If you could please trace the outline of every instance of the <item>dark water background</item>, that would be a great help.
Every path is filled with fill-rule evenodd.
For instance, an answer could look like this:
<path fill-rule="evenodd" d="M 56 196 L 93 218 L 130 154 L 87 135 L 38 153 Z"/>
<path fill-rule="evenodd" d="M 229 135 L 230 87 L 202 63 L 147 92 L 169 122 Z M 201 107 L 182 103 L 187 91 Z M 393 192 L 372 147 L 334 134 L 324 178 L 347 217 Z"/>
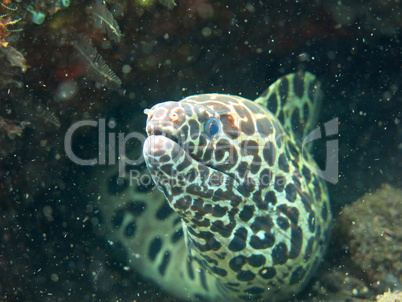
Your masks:
<path fill-rule="evenodd" d="M 123 268 L 124 264 L 105 238 L 97 236 L 91 221 L 98 214 L 85 190 L 92 179 L 93 168 L 76 166 L 66 156 L 63 143 L 65 133 L 74 122 L 84 119 L 113 118 L 122 132 L 135 119 L 136 131 L 142 131 L 146 121 L 142 110 L 165 100 L 178 100 L 189 95 L 208 92 L 227 93 L 253 99 L 277 78 L 290 72 L 305 70 L 315 73 L 321 82 L 325 96 L 319 120 L 323 123 L 335 117 L 339 117 L 339 183 L 329 186 L 333 215 L 365 193 L 374 191 L 385 183 L 401 188 L 402 106 L 401 5 L 396 1 L 351 1 L 347 4 L 322 2 L 284 1 L 226 1 L 193 0 L 177 2 L 177 6 L 168 9 L 166 1 L 150 1 L 148 7 L 134 1 L 108 1 L 108 8 L 112 11 L 124 35 L 119 43 L 111 42 L 105 34 L 94 28 L 89 7 L 92 1 L 72 1 L 70 6 L 55 12 L 56 1 L 30 1 L 29 5 L 48 16 L 41 25 L 34 24 L 27 4 L 19 4 L 17 12 L 2 7 L 0 12 L 22 21 L 10 28 L 23 30 L 0 35 L 25 56 L 28 68 L 25 73 L 11 64 L 3 50 L 0 61 L 6 66 L 1 70 L 0 117 L 9 120 L 30 122 L 21 136 L 9 137 L 3 123 L 0 129 L 0 301 L 143 301 L 169 299 L 155 286 Z M 80 35 L 90 38 L 108 65 L 122 80 L 121 88 L 113 89 L 97 85 L 73 45 Z M 97 134 L 95 130 L 82 132 L 74 141 L 74 150 L 82 156 L 89 158 L 97 155 Z M 70 98 L 60 99 L 60 85 L 67 81 L 76 83 L 76 94 Z M 60 128 L 40 114 L 38 107 L 44 108 L 60 120 Z M 327 265 L 343 265 L 343 257 L 327 259 Z M 316 151 L 317 160 L 324 164 L 323 153 Z M 124 64 L 132 67 L 129 73 L 122 72 Z"/>

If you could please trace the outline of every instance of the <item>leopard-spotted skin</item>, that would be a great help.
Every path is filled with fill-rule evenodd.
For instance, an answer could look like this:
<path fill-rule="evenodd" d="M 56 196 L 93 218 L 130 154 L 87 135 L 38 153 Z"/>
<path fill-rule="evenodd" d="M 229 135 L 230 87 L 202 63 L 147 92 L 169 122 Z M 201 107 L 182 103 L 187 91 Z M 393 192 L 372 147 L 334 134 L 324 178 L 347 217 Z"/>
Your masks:
<path fill-rule="evenodd" d="M 148 116 L 146 130 L 149 136 L 143 145 L 143 155 L 150 174 L 160 192 L 144 185 L 145 181 L 119 187 L 112 201 L 106 191 L 99 196 L 108 196 L 100 205 L 105 217 L 105 227 L 111 240 L 120 242 L 126 251 L 132 267 L 162 286 L 166 290 L 183 299 L 244 300 L 264 298 L 273 301 L 283 300 L 297 293 L 305 286 L 321 259 L 326 247 L 331 218 L 327 189 L 324 182 L 315 175 L 311 169 L 314 162 L 306 148 L 301 150 L 301 139 L 313 126 L 320 102 L 320 88 L 310 72 L 286 75 L 273 84 L 254 102 L 237 96 L 214 94 L 194 95 L 177 102 L 160 103 L 145 111 Z"/>

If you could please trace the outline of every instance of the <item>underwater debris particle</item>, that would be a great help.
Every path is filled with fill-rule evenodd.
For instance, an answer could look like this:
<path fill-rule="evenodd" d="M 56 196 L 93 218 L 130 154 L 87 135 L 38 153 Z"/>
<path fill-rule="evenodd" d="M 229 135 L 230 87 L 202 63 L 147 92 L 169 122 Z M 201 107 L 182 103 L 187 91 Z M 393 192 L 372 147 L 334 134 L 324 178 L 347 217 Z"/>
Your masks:
<path fill-rule="evenodd" d="M 168 9 L 172 9 L 173 7 L 177 6 L 177 5 L 174 0 L 159 0 L 159 3 L 164 6 L 168 8 Z M 150 6 L 155 5 L 155 0 L 136 0 L 137 3 L 141 6 Z"/>
<path fill-rule="evenodd" d="M 120 38 L 123 36 L 117 23 L 112 14 L 103 3 L 103 0 L 97 0 L 95 4 L 92 9 L 93 18 L 95 27 L 99 28 L 99 29 L 111 39 L 117 42 L 120 42 Z"/>
<path fill-rule="evenodd" d="M 30 124 L 30 122 L 21 121 L 6 119 L 0 116 L 0 130 L 7 134 L 7 135 L 10 139 L 14 139 L 16 135 L 17 136 L 21 136 L 23 131 L 26 126 Z"/>
<path fill-rule="evenodd" d="M 65 80 L 67 81 L 62 81 L 57 88 L 54 94 L 54 100 L 59 101 L 64 101 L 69 100 L 76 96 L 78 92 L 78 86 L 76 82 L 71 80 Z"/>
<path fill-rule="evenodd" d="M 171 9 L 175 6 L 177 6 L 177 5 L 174 0 L 160 0 L 160 3 L 165 6 L 169 9 Z"/>
<path fill-rule="evenodd" d="M 97 50 L 93 45 L 91 40 L 87 37 L 82 37 L 80 40 L 74 43 L 74 46 L 81 55 L 85 62 L 88 66 L 88 76 L 94 80 L 99 81 L 102 85 L 111 89 L 117 89 L 121 86 L 122 82 L 110 68 L 106 63 L 102 57 L 98 54 Z"/>
<path fill-rule="evenodd" d="M 21 70 L 24 74 L 25 73 L 28 67 L 26 59 L 23 55 L 23 54 L 13 47 L 11 46 L 7 46 L 9 47 L 3 48 L 3 51 L 5 55 L 9 62 L 10 62 L 11 66 L 15 66 L 21 68 Z"/>

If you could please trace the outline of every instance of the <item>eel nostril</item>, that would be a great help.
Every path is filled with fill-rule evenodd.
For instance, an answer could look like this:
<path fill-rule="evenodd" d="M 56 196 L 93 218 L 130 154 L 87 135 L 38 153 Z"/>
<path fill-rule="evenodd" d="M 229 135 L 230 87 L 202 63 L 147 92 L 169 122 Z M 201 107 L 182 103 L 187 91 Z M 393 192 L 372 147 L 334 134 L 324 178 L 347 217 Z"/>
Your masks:
<path fill-rule="evenodd" d="M 170 120 L 173 122 L 177 121 L 179 119 L 179 115 L 175 112 L 172 112 L 170 115 Z"/>
<path fill-rule="evenodd" d="M 153 117 L 155 111 L 150 109 L 144 109 L 144 115 L 145 113 L 148 117 L 148 121 L 149 120 Z"/>

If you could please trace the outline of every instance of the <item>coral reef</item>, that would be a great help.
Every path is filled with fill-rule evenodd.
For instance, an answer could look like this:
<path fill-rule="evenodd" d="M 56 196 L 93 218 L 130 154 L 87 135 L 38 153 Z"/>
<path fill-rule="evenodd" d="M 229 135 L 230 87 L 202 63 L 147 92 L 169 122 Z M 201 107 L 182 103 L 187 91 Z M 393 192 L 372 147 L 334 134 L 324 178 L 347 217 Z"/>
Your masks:
<path fill-rule="evenodd" d="M 378 295 L 377 298 L 376 302 L 401 302 L 402 300 L 402 292 L 397 291 L 392 293 L 390 290 L 387 292 L 386 292 L 382 295 Z"/>
<path fill-rule="evenodd" d="M 347 248 L 347 252 L 350 256 L 352 260 L 368 278 L 372 287 L 379 291 L 391 288 L 400 288 L 402 285 L 402 228 L 401 224 L 402 218 L 402 190 L 398 189 L 394 189 L 388 185 L 384 185 L 383 187 L 375 192 L 366 194 L 360 199 L 348 206 L 344 207 L 338 219 L 337 224 L 340 228 L 340 234 L 344 234 L 342 242 Z"/>

